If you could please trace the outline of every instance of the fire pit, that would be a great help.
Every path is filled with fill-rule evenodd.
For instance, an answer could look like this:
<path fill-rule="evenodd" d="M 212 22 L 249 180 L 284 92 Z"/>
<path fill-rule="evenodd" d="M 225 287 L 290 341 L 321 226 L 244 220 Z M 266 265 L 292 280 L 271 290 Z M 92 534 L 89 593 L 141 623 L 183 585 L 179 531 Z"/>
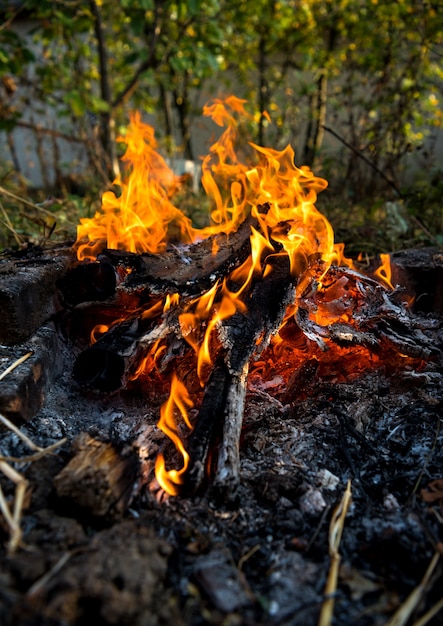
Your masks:
<path fill-rule="evenodd" d="M 118 183 L 120 192 L 104 194 L 102 212 L 81 222 L 76 245 L 44 251 L 31 250 L 4 261 L 3 270 L 9 281 L 0 293 L 7 315 L 4 360 L 30 356 L 5 378 L 0 410 L 39 446 L 39 458 L 29 459 L 24 471 L 34 491 L 20 521 L 23 539 L 35 552 L 11 549 L 5 578 L 4 623 L 29 624 L 36 620 L 72 624 L 92 615 L 104 623 L 205 623 L 286 624 L 329 623 L 333 614 L 340 623 L 376 624 L 396 611 L 424 611 L 438 603 L 439 549 L 442 527 L 441 459 L 442 326 L 438 306 L 423 313 L 411 298 L 420 294 L 417 262 L 411 269 L 403 258 L 383 256 L 376 271 L 354 266 L 334 240 L 331 226 L 315 207 L 317 195 L 327 184 L 306 168 L 296 168 L 290 147 L 281 152 L 252 145 L 247 166 L 238 158 L 237 122 L 245 113 L 242 100 L 230 98 L 205 109 L 225 131 L 203 163 L 202 185 L 214 202 L 211 225 L 197 230 L 172 201 L 178 182 L 157 152 L 152 130 L 135 115 L 125 139 L 129 176 Z M 23 459 L 27 443 L 10 426 L 1 436 L 4 456 Z M 437 250 L 427 252 L 428 266 L 435 265 L 434 282 L 428 277 L 426 295 L 438 290 L 442 264 Z M 430 568 L 414 604 L 404 601 Z M 56 451 L 43 451 L 63 437 L 68 441 Z M 6 496 L 16 487 L 4 479 Z"/>

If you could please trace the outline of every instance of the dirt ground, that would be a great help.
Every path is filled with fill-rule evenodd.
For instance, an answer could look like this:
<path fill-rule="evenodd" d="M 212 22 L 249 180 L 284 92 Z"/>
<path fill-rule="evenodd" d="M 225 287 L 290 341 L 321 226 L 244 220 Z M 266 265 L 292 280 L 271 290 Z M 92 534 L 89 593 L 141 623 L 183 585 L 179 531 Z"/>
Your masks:
<path fill-rule="evenodd" d="M 303 625 L 319 623 L 331 561 L 330 522 L 349 482 L 352 496 L 339 543 L 340 562 L 334 600 L 332 624 L 374 626 L 385 624 L 443 624 L 443 571 L 441 554 L 443 543 L 443 456 L 442 435 L 443 357 L 419 364 L 379 364 L 358 376 L 314 378 L 282 399 L 271 396 L 270 390 L 249 384 L 241 444 L 241 482 L 238 497 L 229 503 L 210 491 L 191 498 L 169 497 L 153 487 L 152 472 L 155 455 L 166 440 L 156 427 L 159 405 L 164 399 L 153 389 L 121 391 L 115 394 L 86 394 L 72 383 L 72 346 L 64 344 L 64 370 L 53 385 L 42 409 L 21 429 L 36 445 L 47 446 L 65 437 L 67 441 L 53 453 L 31 462 L 11 464 L 30 482 L 22 520 L 23 545 L 11 554 L 7 550 L 9 531 L 1 518 L 0 622 L 5 626 L 97 624 L 101 625 L 214 624 L 226 626 Z M 137 473 L 131 498 L 124 510 L 96 516 L 58 496 L 53 481 L 73 455 L 73 443 L 80 432 L 110 443 L 122 454 L 137 459 Z M 0 435 L 1 455 L 23 458 L 30 452 L 17 434 L 4 428 Z M 426 336 L 443 349 L 443 319 L 429 314 L 420 316 Z M 2 474 L 0 483 L 9 502 L 13 503 L 15 484 Z"/>
<path fill-rule="evenodd" d="M 81 348 L 67 331 L 66 319 L 55 311 L 33 307 L 34 315 L 54 318 L 30 344 L 0 345 L 2 369 L 26 350 L 41 354 L 15 389 L 11 383 L 21 370 L 0 374 L 0 395 L 16 405 L 23 418 L 19 431 L 0 424 L 0 484 L 4 497 L 0 499 L 0 624 L 5 626 L 150 625 L 291 626 L 305 625 L 418 626 L 443 624 L 443 409 L 443 321 L 441 301 L 440 274 L 432 273 L 434 284 L 429 283 L 429 254 L 420 262 L 413 258 L 422 303 L 433 292 L 432 309 L 416 311 L 411 319 L 431 347 L 426 356 L 408 357 L 384 349 L 376 355 L 356 344 L 322 356 L 309 340 L 296 348 L 287 345 L 288 362 L 282 366 L 292 374 L 284 378 L 263 352 L 261 370 L 255 368 L 249 376 L 240 447 L 240 485 L 237 493 L 220 495 L 211 485 L 192 497 L 168 497 L 155 481 L 154 464 L 160 450 L 174 464 L 170 443 L 158 427 L 159 409 L 167 397 L 164 387 L 148 379 L 110 393 L 87 391 L 74 381 L 73 364 Z M 59 265 L 46 267 L 39 259 L 21 263 L 23 291 L 31 301 L 40 298 L 42 275 L 51 294 Z M 98 473 L 93 461 L 84 465 L 82 478 L 63 491 L 60 485 L 83 445 L 102 451 L 103 471 Z M 20 479 L 28 481 L 20 521 L 21 541 L 12 551 L 7 515 L 19 501 Z M 5 266 L 3 285 L 9 277 L 9 301 L 23 308 L 25 298 L 16 296 L 17 275 Z M 12 330 L 28 335 L 26 305 Z M 61 443 L 49 454 L 29 449 L 29 444 L 43 448 Z M 39 282 L 29 274 L 33 262 L 38 269 Z M 43 384 L 45 370 L 51 371 L 51 384 Z M 291 359 L 291 350 L 298 350 L 297 367 Z"/>

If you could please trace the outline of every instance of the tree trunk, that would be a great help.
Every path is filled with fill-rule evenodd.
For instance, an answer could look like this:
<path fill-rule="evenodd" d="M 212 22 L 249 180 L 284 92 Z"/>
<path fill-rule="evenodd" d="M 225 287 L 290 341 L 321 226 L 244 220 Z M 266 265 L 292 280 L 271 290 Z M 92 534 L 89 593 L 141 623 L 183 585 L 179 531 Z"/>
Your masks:
<path fill-rule="evenodd" d="M 194 160 L 193 151 L 191 141 L 191 137 L 189 119 L 189 98 L 187 82 L 187 75 L 185 74 L 183 81 L 183 87 L 180 92 L 179 88 L 174 89 L 174 102 L 179 118 L 180 129 L 183 141 L 183 158 L 189 160 Z"/>
<path fill-rule="evenodd" d="M 321 68 L 317 79 L 315 91 L 310 101 L 310 117 L 307 132 L 305 146 L 303 152 L 303 162 L 312 168 L 322 146 L 324 131 L 324 127 L 326 123 L 327 103 L 328 75 L 328 71 L 325 65 Z M 337 30 L 333 24 L 329 29 L 327 34 L 326 61 L 334 49 L 337 36 Z"/>
<path fill-rule="evenodd" d="M 120 169 L 116 151 L 115 128 L 115 122 L 111 112 L 112 110 L 112 99 L 108 71 L 108 60 L 104 34 L 103 30 L 100 10 L 95 0 L 90 0 L 90 5 L 91 11 L 94 17 L 94 28 L 97 44 L 99 62 L 101 99 L 108 105 L 108 110 L 100 114 L 100 138 L 106 163 L 106 168 L 109 172 L 112 178 L 116 178 L 119 174 Z"/>

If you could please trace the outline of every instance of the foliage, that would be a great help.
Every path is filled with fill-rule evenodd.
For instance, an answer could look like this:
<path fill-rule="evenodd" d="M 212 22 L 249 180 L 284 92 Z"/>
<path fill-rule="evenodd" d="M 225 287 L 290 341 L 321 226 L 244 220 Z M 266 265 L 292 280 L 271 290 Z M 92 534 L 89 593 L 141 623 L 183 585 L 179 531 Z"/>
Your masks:
<path fill-rule="evenodd" d="M 254 141 L 281 149 L 291 142 L 301 163 L 307 163 L 329 180 L 336 206 L 353 205 L 364 222 L 375 218 L 378 197 L 391 201 L 405 200 L 410 219 L 432 220 L 424 229 L 443 231 L 442 222 L 434 219 L 439 200 L 422 193 L 429 179 L 419 181 L 421 192 L 411 189 L 408 165 L 432 134 L 441 129 L 443 113 L 441 101 L 442 84 L 443 24 L 436 4 L 421 0 L 400 0 L 394 4 L 375 0 L 196 0 L 121 0 L 112 3 L 101 0 L 26 0 L 17 8 L 3 9 L 0 30 L 0 131 L 5 132 L 15 172 L 20 174 L 12 130 L 21 128 L 35 134 L 43 171 L 47 166 L 43 139 L 53 139 L 54 150 L 60 138 L 84 147 L 85 169 L 103 189 L 118 171 L 117 138 L 129 119 L 129 110 L 139 109 L 156 116 L 156 131 L 169 155 L 177 151 L 185 158 L 196 159 L 191 123 L 201 113 L 200 93 L 213 91 L 222 96 L 232 92 L 247 99 L 254 114 L 248 129 Z M 64 174 L 60 165 L 55 182 L 58 196 L 63 188 Z M 421 171 L 432 172 L 432 152 L 423 161 Z M 46 115 L 49 127 L 41 128 L 35 120 Z M 420 213 L 420 201 L 427 209 Z"/>

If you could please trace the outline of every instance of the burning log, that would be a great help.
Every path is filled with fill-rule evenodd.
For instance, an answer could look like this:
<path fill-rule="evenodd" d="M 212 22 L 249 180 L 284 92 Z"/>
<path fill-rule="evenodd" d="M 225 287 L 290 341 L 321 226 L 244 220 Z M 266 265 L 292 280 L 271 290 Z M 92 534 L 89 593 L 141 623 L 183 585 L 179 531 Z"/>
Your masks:
<path fill-rule="evenodd" d="M 210 288 L 221 277 L 228 275 L 230 271 L 244 262 L 250 253 L 250 241 L 251 227 L 258 228 L 258 218 L 250 214 L 234 232 L 216 234 L 188 246 L 171 246 L 163 254 L 137 254 L 118 250 L 104 249 L 95 262 L 81 263 L 69 271 L 57 285 L 66 303 L 72 306 L 85 302 L 105 301 L 115 295 L 118 285 L 122 291 L 140 291 L 146 300 L 146 295 L 160 295 L 178 293 L 183 297 L 199 295 Z M 262 205 L 257 208 L 258 213 L 264 214 L 269 210 L 269 205 Z"/>
<path fill-rule="evenodd" d="M 124 282 L 124 288 L 130 290 L 147 289 L 153 294 L 178 293 L 183 297 L 199 295 L 212 287 L 218 278 L 225 277 L 236 267 L 245 261 L 251 253 L 250 243 L 251 227 L 258 228 L 258 219 L 250 213 L 235 231 L 227 234 L 222 232 L 188 246 L 175 246 L 160 254 L 131 254 L 107 249 L 106 254 L 113 264 L 122 264 L 132 269 Z M 258 212 L 264 214 L 269 210 L 268 204 L 257 207 Z"/>
<path fill-rule="evenodd" d="M 82 352 L 77 358 L 74 365 L 73 373 L 76 380 L 83 385 L 99 391 L 110 392 L 121 388 L 129 378 L 133 367 L 137 364 L 148 346 L 155 341 L 161 338 L 170 332 L 170 327 L 164 322 L 159 324 L 151 318 L 144 318 L 140 315 L 135 317 L 133 316 L 117 324 L 111 328 L 91 346 Z"/>
<path fill-rule="evenodd" d="M 224 496 L 235 499 L 239 483 L 239 469 L 240 465 L 239 450 L 240 436 L 243 418 L 249 363 L 254 356 L 258 356 L 267 345 L 272 334 L 276 332 L 281 324 L 287 307 L 294 297 L 295 291 L 295 279 L 290 272 L 288 256 L 271 254 L 266 257 L 263 270 L 251 283 L 250 288 L 240 296 L 245 309 L 236 312 L 221 323 L 218 333 L 223 349 L 214 367 L 207 385 L 195 428 L 191 434 L 188 442 L 191 461 L 186 480 L 187 491 L 196 492 L 204 482 L 204 474 L 208 461 L 208 453 L 217 436 L 221 436 L 213 487 Z"/>

